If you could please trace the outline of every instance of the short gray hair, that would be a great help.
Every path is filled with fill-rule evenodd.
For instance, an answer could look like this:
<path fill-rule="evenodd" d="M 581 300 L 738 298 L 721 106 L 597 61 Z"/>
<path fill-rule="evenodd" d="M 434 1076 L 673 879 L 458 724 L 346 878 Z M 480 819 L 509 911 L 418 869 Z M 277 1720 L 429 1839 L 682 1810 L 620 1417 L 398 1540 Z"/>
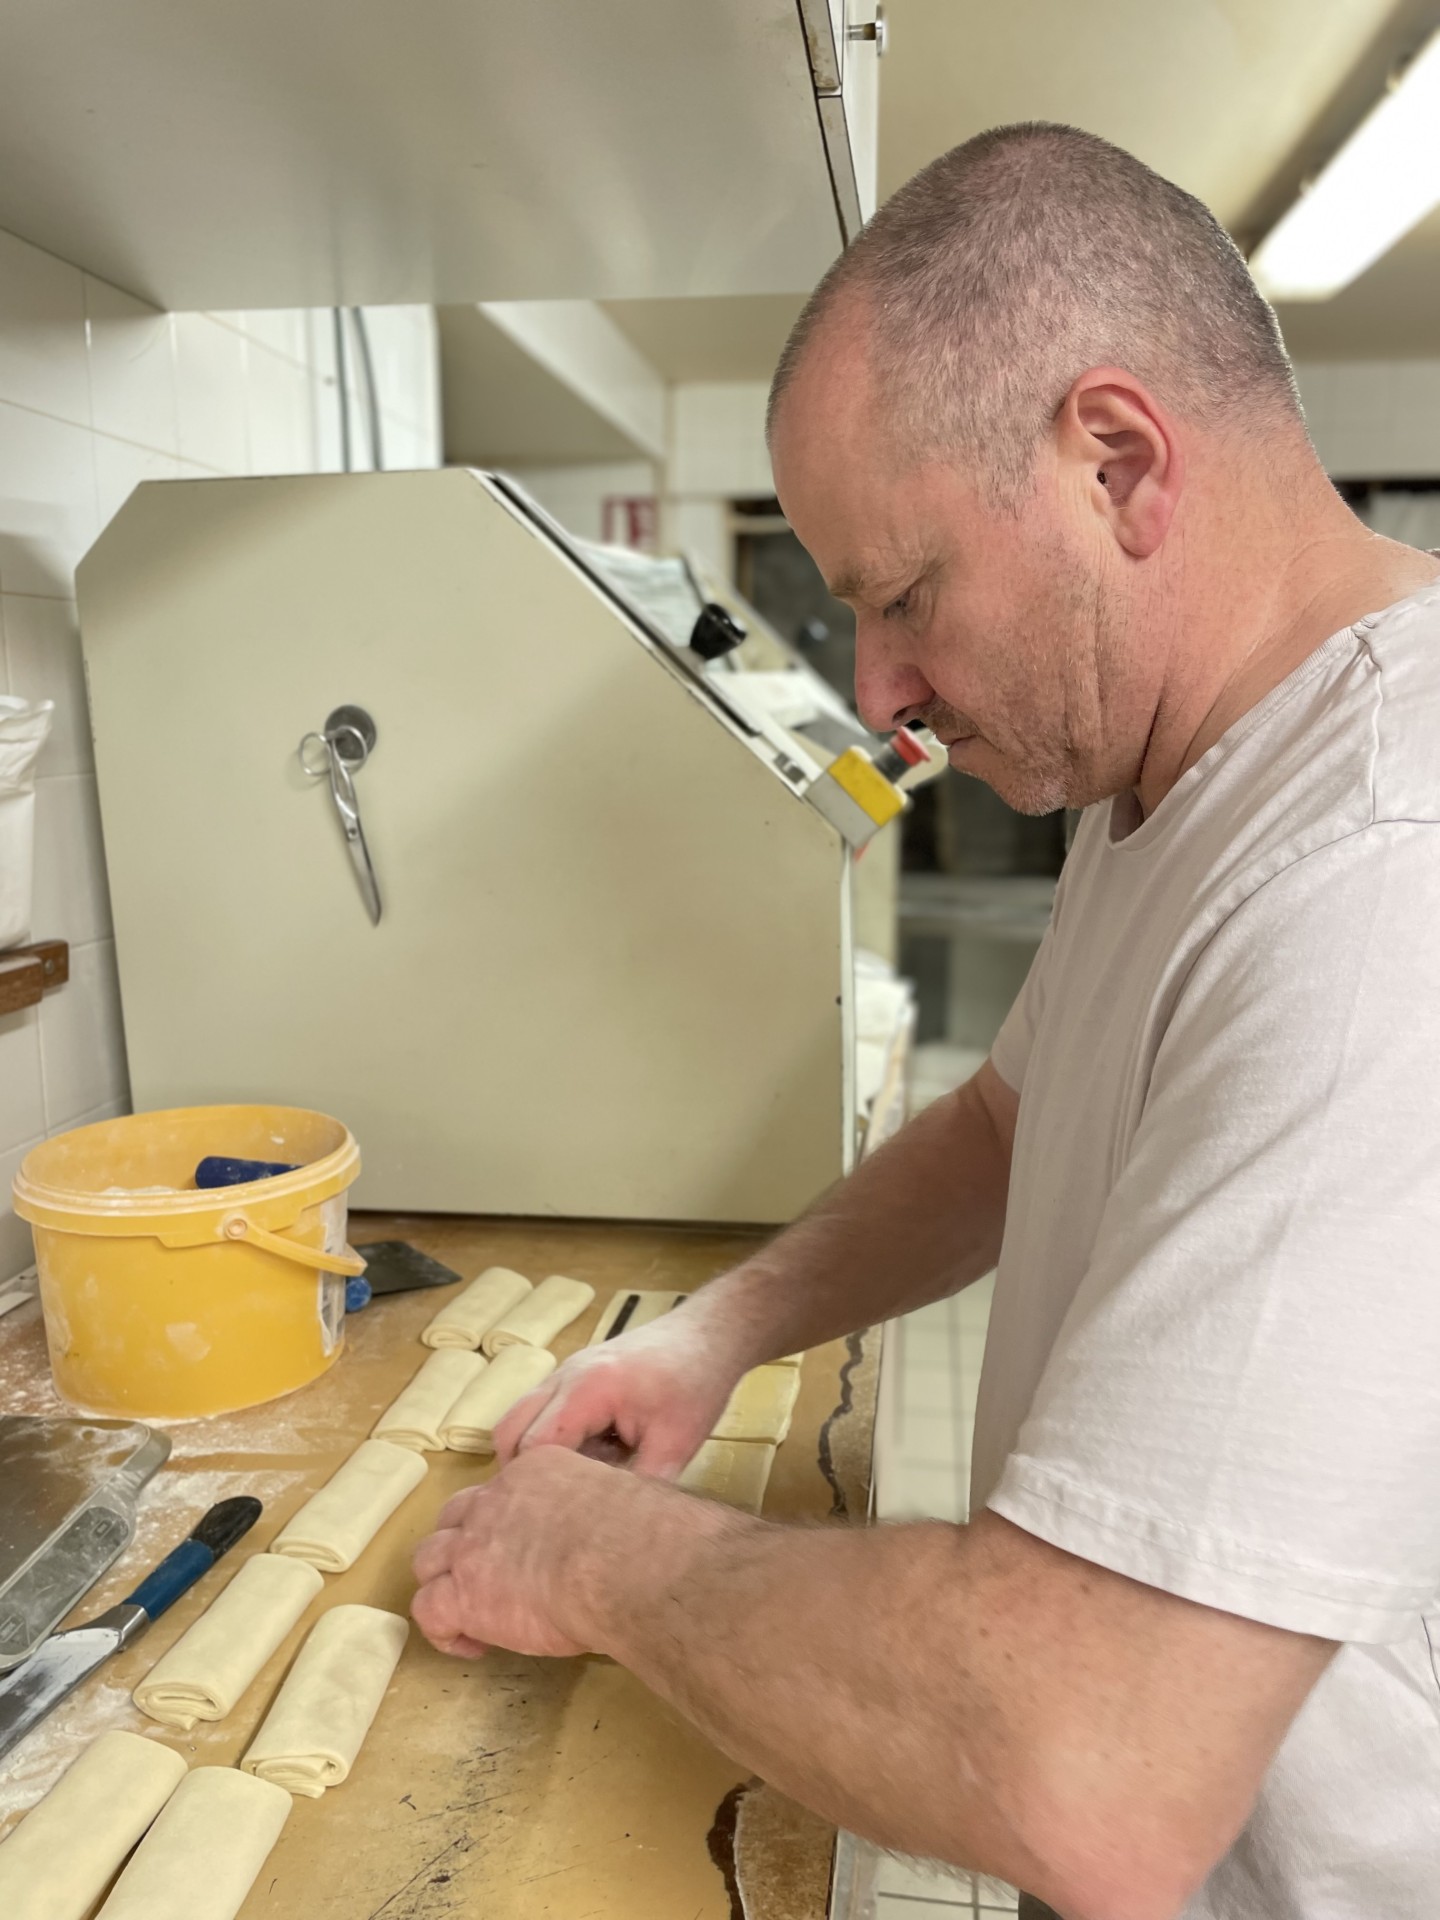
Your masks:
<path fill-rule="evenodd" d="M 898 445 L 908 455 L 957 453 L 978 465 L 983 490 L 995 505 L 1012 506 L 1027 489 L 1038 443 L 1075 379 L 1090 366 L 1110 364 L 1129 371 L 1178 414 L 1211 428 L 1285 421 L 1304 430 L 1294 378 L 1273 311 L 1258 290 L 1237 247 L 1205 206 L 1126 152 L 1089 133 L 1053 123 L 1024 123 L 989 130 L 938 158 L 897 192 L 827 272 L 790 334 L 771 385 L 770 427 L 814 333 L 846 296 L 860 295 L 883 407 Z"/>

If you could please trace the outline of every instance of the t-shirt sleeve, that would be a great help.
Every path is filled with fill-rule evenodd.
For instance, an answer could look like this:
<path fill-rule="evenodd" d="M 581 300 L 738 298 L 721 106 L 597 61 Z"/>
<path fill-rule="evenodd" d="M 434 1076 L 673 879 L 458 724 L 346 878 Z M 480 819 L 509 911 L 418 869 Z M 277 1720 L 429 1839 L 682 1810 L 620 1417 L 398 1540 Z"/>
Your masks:
<path fill-rule="evenodd" d="M 1052 961 L 1052 926 L 1048 926 L 1019 993 L 991 1047 L 990 1060 L 1001 1077 L 1015 1094 L 1020 1092 L 1044 1005 L 1047 974 Z"/>
<path fill-rule="evenodd" d="M 1182 988 L 1155 1059 L 1142 1114 L 1103 1217 L 1091 1259 L 990 1507 L 1057 1546 L 1144 1582 L 1211 1606 L 1335 1640 L 1386 1641 L 1403 1635 L 1440 1592 L 1440 825 L 1376 824 L 1299 861 L 1256 891 L 1214 935 Z"/>

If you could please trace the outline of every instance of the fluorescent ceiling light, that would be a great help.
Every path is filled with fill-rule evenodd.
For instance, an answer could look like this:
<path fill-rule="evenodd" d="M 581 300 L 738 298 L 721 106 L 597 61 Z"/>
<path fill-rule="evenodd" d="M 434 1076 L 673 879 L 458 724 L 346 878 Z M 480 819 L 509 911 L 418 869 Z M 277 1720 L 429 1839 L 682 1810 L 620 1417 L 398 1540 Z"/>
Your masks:
<path fill-rule="evenodd" d="M 1256 250 L 1249 263 L 1259 286 L 1275 301 L 1322 301 L 1353 281 L 1440 203 L 1440 35 L 1439 31 L 1403 72 L 1397 84 L 1376 106 Z"/>

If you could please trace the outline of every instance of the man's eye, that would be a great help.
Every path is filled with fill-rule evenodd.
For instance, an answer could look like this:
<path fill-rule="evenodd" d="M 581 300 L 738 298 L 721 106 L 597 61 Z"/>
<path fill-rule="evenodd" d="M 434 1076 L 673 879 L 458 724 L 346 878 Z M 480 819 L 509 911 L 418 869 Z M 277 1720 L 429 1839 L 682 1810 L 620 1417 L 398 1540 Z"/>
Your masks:
<path fill-rule="evenodd" d="M 884 609 L 883 618 L 888 619 L 904 615 L 909 609 L 912 595 L 910 589 L 890 602 Z"/>

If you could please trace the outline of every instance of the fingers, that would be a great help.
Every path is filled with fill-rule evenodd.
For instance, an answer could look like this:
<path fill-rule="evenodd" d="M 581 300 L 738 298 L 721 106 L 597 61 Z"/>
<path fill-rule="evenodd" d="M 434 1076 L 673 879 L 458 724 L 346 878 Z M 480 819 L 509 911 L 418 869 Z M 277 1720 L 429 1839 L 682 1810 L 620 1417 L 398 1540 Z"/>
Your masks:
<path fill-rule="evenodd" d="M 417 1549 L 413 1557 L 412 1566 L 417 1585 L 423 1587 L 427 1584 L 449 1574 L 459 1540 L 459 1532 L 452 1526 L 446 1526 L 442 1514 L 440 1529 L 426 1538 Z"/>
<path fill-rule="evenodd" d="M 452 1574 L 446 1571 L 421 1585 L 411 1603 L 411 1615 L 426 1638 L 441 1651 L 446 1651 L 465 1638 L 461 1617 L 459 1592 Z"/>
<path fill-rule="evenodd" d="M 519 1447 L 530 1426 L 558 1391 L 553 1379 L 533 1389 L 518 1401 L 504 1417 L 495 1430 L 493 1438 L 497 1459 L 501 1467 L 509 1464 Z"/>
<path fill-rule="evenodd" d="M 480 1659 L 489 1651 L 487 1646 L 462 1634 L 442 1646 L 438 1646 L 437 1650 L 460 1659 Z"/>
<path fill-rule="evenodd" d="M 696 1432 L 692 1419 L 669 1418 L 652 1421 L 643 1433 L 631 1464 L 634 1471 L 644 1476 L 669 1481 L 675 1480 L 694 1456 L 707 1436 L 707 1431 Z"/>
<path fill-rule="evenodd" d="M 610 1384 L 600 1372 L 579 1375 L 568 1389 L 557 1393 L 531 1422 L 519 1443 L 520 1451 L 540 1446 L 558 1446 L 577 1452 L 586 1440 L 606 1432 L 615 1424 L 615 1397 Z"/>
<path fill-rule="evenodd" d="M 463 1529 L 475 1504 L 487 1490 L 483 1484 L 462 1489 L 448 1500 L 437 1517 L 435 1524 L 436 1532 Z"/>

